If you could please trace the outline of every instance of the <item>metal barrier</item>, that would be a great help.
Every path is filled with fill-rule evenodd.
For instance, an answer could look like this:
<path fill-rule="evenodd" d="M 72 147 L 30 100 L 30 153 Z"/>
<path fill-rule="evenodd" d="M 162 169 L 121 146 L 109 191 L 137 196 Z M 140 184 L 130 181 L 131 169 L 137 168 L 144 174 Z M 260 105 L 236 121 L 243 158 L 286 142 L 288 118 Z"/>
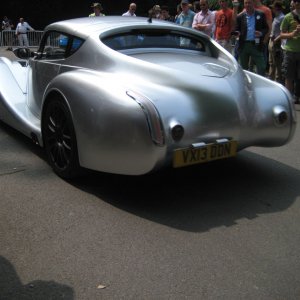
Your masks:
<path fill-rule="evenodd" d="M 1 34 L 0 38 L 1 38 L 0 42 L 0 46 L 3 47 L 18 47 L 19 45 L 18 38 L 16 35 L 14 30 L 10 30 L 12 31 L 2 31 Z M 28 39 L 29 43 L 29 47 L 38 47 L 42 37 L 44 31 L 40 31 L 37 30 L 33 31 L 28 31 L 27 34 Z"/>

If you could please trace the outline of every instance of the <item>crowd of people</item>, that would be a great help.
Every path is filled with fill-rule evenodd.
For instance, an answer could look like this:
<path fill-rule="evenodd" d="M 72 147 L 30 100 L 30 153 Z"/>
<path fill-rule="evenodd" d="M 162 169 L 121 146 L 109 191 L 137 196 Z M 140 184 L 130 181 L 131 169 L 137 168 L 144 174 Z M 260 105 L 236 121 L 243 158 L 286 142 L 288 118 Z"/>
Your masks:
<path fill-rule="evenodd" d="M 291 0 L 290 7 L 285 15 L 285 8 L 282 0 L 273 0 L 273 3 L 268 7 L 259 0 L 243 0 L 242 4 L 238 0 L 234 0 L 229 3 L 229 0 L 218 0 L 219 9 L 214 11 L 210 10 L 209 0 L 199 0 L 191 2 L 188 0 L 182 0 L 177 6 L 177 14 L 171 17 L 168 6 L 154 5 L 149 11 L 149 17 L 174 22 L 182 26 L 189 27 L 208 35 L 228 51 L 234 55 L 243 69 L 253 71 L 263 76 L 266 76 L 284 85 L 294 95 L 295 103 L 300 104 L 300 0 Z M 132 17 L 136 17 L 137 4 L 131 2 L 127 11 L 122 16 Z M 94 3 L 92 6 L 95 12 L 89 16 L 104 16 L 102 7 L 99 3 Z"/>
<path fill-rule="evenodd" d="M 189 27 L 208 35 L 228 51 L 232 53 L 239 62 L 243 69 L 253 71 L 285 85 L 288 90 L 295 96 L 295 103 L 300 104 L 300 0 L 291 0 L 289 8 L 285 8 L 282 0 L 274 0 L 268 8 L 259 0 L 235 0 L 218 0 L 219 10 L 211 10 L 209 0 L 199 0 L 191 2 L 187 0 L 182 0 L 177 6 L 176 15 L 172 16 L 168 6 L 155 5 L 149 9 L 149 17 L 173 22 L 185 27 Z M 18 38 L 20 46 L 28 46 L 27 30 L 35 30 L 21 17 L 19 22 L 15 29 L 15 34 Z M 100 3 L 94 3 L 90 6 L 93 11 L 88 17 L 105 17 L 104 10 Z M 136 3 L 130 3 L 127 10 L 121 15 L 125 17 L 134 17 L 138 16 Z M 14 30 L 14 26 L 7 16 L 3 18 L 1 30 L 8 31 Z"/>

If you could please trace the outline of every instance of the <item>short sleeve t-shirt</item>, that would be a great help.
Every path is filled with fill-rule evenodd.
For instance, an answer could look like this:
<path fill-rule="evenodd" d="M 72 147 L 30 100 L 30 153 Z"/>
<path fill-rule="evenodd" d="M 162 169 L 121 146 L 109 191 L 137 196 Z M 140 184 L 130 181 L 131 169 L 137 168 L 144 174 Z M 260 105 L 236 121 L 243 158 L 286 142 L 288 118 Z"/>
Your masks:
<path fill-rule="evenodd" d="M 231 9 L 227 9 L 225 10 L 220 10 L 216 12 L 215 17 L 215 22 L 216 26 L 215 35 L 216 40 L 221 40 L 225 39 L 226 40 L 230 39 L 231 35 L 232 25 L 232 18 L 233 12 Z"/>
<path fill-rule="evenodd" d="M 290 11 L 284 18 L 282 22 L 280 27 L 281 31 L 285 33 L 289 33 L 295 30 L 298 24 L 296 20 L 295 20 L 293 15 Z M 284 47 L 285 50 L 293 52 L 300 52 L 300 35 L 291 39 L 287 39 L 285 44 Z"/>
<path fill-rule="evenodd" d="M 193 20 L 195 15 L 195 12 L 194 12 L 190 10 L 189 10 L 187 14 L 181 13 L 176 21 L 176 23 L 185 27 L 192 27 Z"/>

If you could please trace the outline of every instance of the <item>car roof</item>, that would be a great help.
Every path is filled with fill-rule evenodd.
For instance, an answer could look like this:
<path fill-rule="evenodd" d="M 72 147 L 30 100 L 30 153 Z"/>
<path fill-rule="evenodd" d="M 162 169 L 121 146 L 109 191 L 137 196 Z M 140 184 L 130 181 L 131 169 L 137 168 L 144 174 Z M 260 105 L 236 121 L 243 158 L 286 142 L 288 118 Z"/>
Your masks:
<path fill-rule="evenodd" d="M 150 23 L 148 18 L 140 17 L 133 17 L 111 16 L 107 16 L 103 17 L 91 17 L 79 18 L 67 20 L 56 22 L 46 26 L 45 31 L 52 30 L 63 31 L 70 34 L 76 35 L 80 37 L 85 38 L 91 35 L 96 32 L 100 34 L 111 29 L 116 29 L 121 28 L 123 29 L 127 27 L 132 28 L 144 28 L 154 27 L 171 28 L 178 27 L 184 29 L 183 27 L 170 22 L 154 19 L 152 19 Z"/>

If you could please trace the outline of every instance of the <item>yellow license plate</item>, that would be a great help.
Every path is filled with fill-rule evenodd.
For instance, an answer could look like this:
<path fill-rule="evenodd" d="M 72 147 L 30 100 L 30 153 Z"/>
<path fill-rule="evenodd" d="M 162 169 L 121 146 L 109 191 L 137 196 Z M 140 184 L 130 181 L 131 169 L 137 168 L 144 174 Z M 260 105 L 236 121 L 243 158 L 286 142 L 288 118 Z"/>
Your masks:
<path fill-rule="evenodd" d="M 195 164 L 203 163 L 215 160 L 227 158 L 235 156 L 237 152 L 237 141 L 229 141 L 224 143 L 217 143 L 209 144 L 196 148 L 189 147 L 191 148 L 178 149 L 174 151 L 173 160 L 173 167 L 175 168 L 187 166 Z"/>

